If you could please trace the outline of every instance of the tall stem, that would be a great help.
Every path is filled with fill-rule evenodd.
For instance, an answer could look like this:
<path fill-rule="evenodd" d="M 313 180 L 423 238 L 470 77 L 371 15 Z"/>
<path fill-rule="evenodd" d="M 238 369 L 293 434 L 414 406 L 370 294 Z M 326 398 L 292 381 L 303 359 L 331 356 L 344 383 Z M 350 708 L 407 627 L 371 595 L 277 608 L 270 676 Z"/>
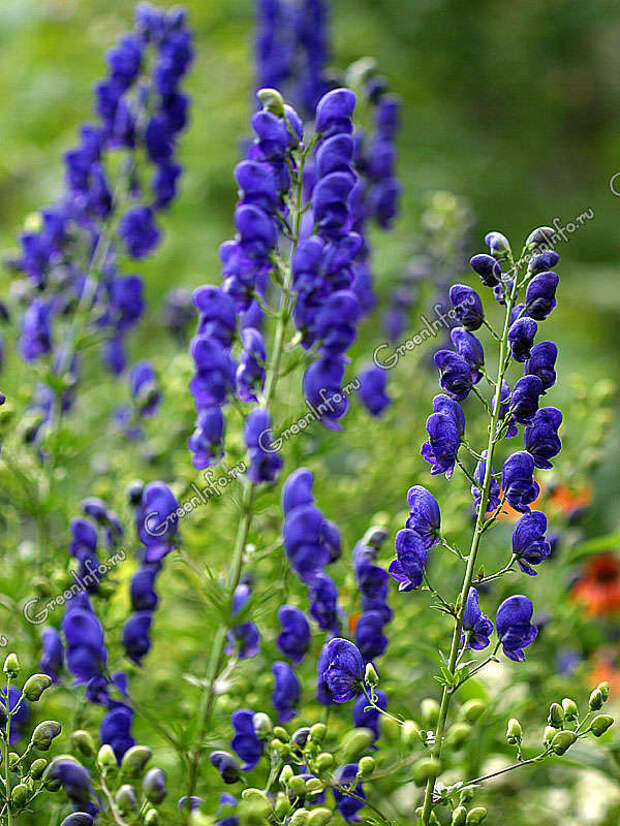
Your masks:
<path fill-rule="evenodd" d="M 301 159 L 295 195 L 295 216 L 291 254 L 291 261 L 285 272 L 278 317 L 274 334 L 272 349 L 272 357 L 267 372 L 262 402 L 264 407 L 268 408 L 274 397 L 278 381 L 288 322 L 290 317 L 289 298 L 292 279 L 292 256 L 297 246 L 301 224 L 302 210 L 303 158 Z M 211 652 L 205 680 L 206 688 L 202 695 L 198 714 L 199 724 L 195 750 L 190 758 L 188 793 L 190 797 L 195 793 L 201 759 L 204 749 L 203 740 L 208 730 L 215 702 L 217 677 L 221 670 L 224 656 L 228 627 L 220 626 L 217 631 Z M 242 498 L 241 517 L 238 528 L 228 578 L 229 599 L 231 609 L 234 592 L 240 581 L 243 565 L 243 556 L 252 522 L 253 516 L 252 507 L 256 485 L 248 481 L 245 485 Z"/>
<path fill-rule="evenodd" d="M 483 533 L 490 488 L 494 453 L 497 442 L 498 425 L 500 420 L 500 415 L 502 384 L 508 364 L 508 334 L 511 312 L 516 298 L 518 287 L 518 273 L 515 266 L 513 287 L 506 301 L 506 310 L 502 335 L 500 340 L 498 368 L 494 399 L 489 430 L 485 473 L 481 490 L 481 496 L 469 554 L 459 599 L 459 607 L 452 636 L 448 664 L 449 672 L 454 673 L 458 657 L 465 609 L 472 582 L 481 537 Z M 442 694 L 434 744 L 430 754 L 439 760 L 453 690 L 452 686 L 444 685 Z M 422 817 L 423 826 L 428 826 L 432 812 L 435 778 L 429 778 L 426 785 Z"/>

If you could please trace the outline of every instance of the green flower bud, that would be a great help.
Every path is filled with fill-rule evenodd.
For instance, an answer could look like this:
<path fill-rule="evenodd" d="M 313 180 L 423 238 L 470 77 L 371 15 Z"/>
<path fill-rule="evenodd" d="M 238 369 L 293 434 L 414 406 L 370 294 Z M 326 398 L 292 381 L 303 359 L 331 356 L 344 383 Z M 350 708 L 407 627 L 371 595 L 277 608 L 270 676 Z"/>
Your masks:
<path fill-rule="evenodd" d="M 273 725 L 271 719 L 266 713 L 260 712 L 254 714 L 253 719 L 253 725 L 256 736 L 261 740 L 267 740 L 273 729 Z"/>
<path fill-rule="evenodd" d="M 279 793 L 276 797 L 274 805 L 274 812 L 276 816 L 279 820 L 283 820 L 289 812 L 290 808 L 290 803 L 287 797 L 283 794 Z"/>
<path fill-rule="evenodd" d="M 487 810 L 483 807 L 475 807 L 468 812 L 465 823 L 469 826 L 475 824 L 480 824 L 486 819 L 487 815 Z"/>
<path fill-rule="evenodd" d="M 11 801 L 15 807 L 22 808 L 28 801 L 30 794 L 28 787 L 23 782 L 13 787 L 11 794 Z"/>
<path fill-rule="evenodd" d="M 294 772 L 291 766 L 287 764 L 283 768 L 280 774 L 279 779 L 280 784 L 286 787 L 294 775 Z"/>
<path fill-rule="evenodd" d="M 296 730 L 293 734 L 291 738 L 292 742 L 296 744 L 299 748 L 303 749 L 307 743 L 310 733 L 310 727 L 303 727 Z"/>
<path fill-rule="evenodd" d="M 333 766 L 335 761 L 333 754 L 327 752 L 323 752 L 318 755 L 315 761 L 318 771 L 321 772 L 328 770 Z"/>
<path fill-rule="evenodd" d="M 422 700 L 420 707 L 421 709 L 422 718 L 425 724 L 432 728 L 437 722 L 439 715 L 440 708 L 439 707 L 439 703 L 434 699 L 430 698 L 426 698 Z"/>
<path fill-rule="evenodd" d="M 123 756 L 121 764 L 121 771 L 124 777 L 132 779 L 137 779 L 141 777 L 147 764 L 151 758 L 152 752 L 150 748 L 140 745 L 135 745 L 128 750 Z"/>
<path fill-rule="evenodd" d="M 415 763 L 413 766 L 412 775 L 414 782 L 419 786 L 424 785 L 430 778 L 434 778 L 438 776 L 441 770 L 440 762 L 435 758 L 427 757 L 429 758 L 423 758 Z"/>
<path fill-rule="evenodd" d="M 460 710 L 460 715 L 467 723 L 474 723 L 479 719 L 486 709 L 486 705 L 481 699 L 472 699 L 463 704 Z"/>
<path fill-rule="evenodd" d="M 31 764 L 29 772 L 31 777 L 35 780 L 41 779 L 47 765 L 47 761 L 42 758 L 36 760 Z"/>
<path fill-rule="evenodd" d="M 166 777 L 164 772 L 158 768 L 152 768 L 147 773 L 143 781 L 142 788 L 144 795 L 149 802 L 158 805 L 165 799 L 167 793 L 166 784 Z"/>
<path fill-rule="evenodd" d="M 522 740 L 522 728 L 518 719 L 514 718 L 510 718 L 507 726 L 506 737 L 507 742 L 511 745 L 518 745 Z"/>
<path fill-rule="evenodd" d="M 360 759 L 358 766 L 358 770 L 361 776 L 365 778 L 369 777 L 374 771 L 375 767 L 375 761 L 373 757 L 369 756 L 365 756 Z"/>
<path fill-rule="evenodd" d="M 604 714 L 602 715 L 598 715 L 591 721 L 591 730 L 596 737 L 599 737 L 607 731 L 614 723 L 614 719 L 609 715 Z"/>
<path fill-rule="evenodd" d="M 16 678 L 19 674 L 21 667 L 18 659 L 16 653 L 10 653 L 6 658 L 3 666 L 3 670 L 6 675 L 12 679 Z"/>
<path fill-rule="evenodd" d="M 160 826 L 162 822 L 161 817 L 159 813 L 156 809 L 149 809 L 144 818 L 144 822 L 145 826 Z"/>
<path fill-rule="evenodd" d="M 590 711 L 594 711 L 599 710 L 602 706 L 604 702 L 603 695 L 601 691 L 597 688 L 598 689 L 593 690 L 589 698 L 589 707 Z"/>
<path fill-rule="evenodd" d="M 403 724 L 401 728 L 401 741 L 404 747 L 410 747 L 419 742 L 423 738 L 415 721 L 407 719 Z"/>
<path fill-rule="evenodd" d="M 275 726 L 273 729 L 273 733 L 274 737 L 278 738 L 283 742 L 288 742 L 290 738 L 288 733 L 284 727 L 280 726 Z"/>
<path fill-rule="evenodd" d="M 460 805 L 453 811 L 450 826 L 463 826 L 466 822 L 467 810 L 464 806 Z"/>
<path fill-rule="evenodd" d="M 603 681 L 597 686 L 597 690 L 600 691 L 603 697 L 603 701 L 605 702 L 608 700 L 610 691 L 609 687 L 609 683 L 607 681 Z"/>
<path fill-rule="evenodd" d="M 284 101 L 282 96 L 278 90 L 270 88 L 262 88 L 257 93 L 257 97 L 265 110 L 270 112 L 280 118 L 284 117 Z"/>
<path fill-rule="evenodd" d="M 346 763 L 356 762 L 361 755 L 365 752 L 374 741 L 374 732 L 366 728 L 356 728 L 346 734 L 342 741 L 341 750 L 343 758 Z"/>
<path fill-rule="evenodd" d="M 10 752 L 8 756 L 9 768 L 14 769 L 20 761 L 20 755 L 14 752 Z"/>
<path fill-rule="evenodd" d="M 92 757 L 95 753 L 96 749 L 94 741 L 90 733 L 84 730 L 76 730 L 71 735 L 71 741 L 73 749 L 86 757 Z"/>
<path fill-rule="evenodd" d="M 371 662 L 366 665 L 364 681 L 367 685 L 373 688 L 377 687 L 379 684 L 379 676 L 376 670 Z"/>
<path fill-rule="evenodd" d="M 306 780 L 306 789 L 309 794 L 317 794 L 323 791 L 325 787 L 325 785 L 319 778 L 313 777 Z"/>
<path fill-rule="evenodd" d="M 323 741 L 325 737 L 327 732 L 327 728 L 325 724 L 321 723 L 315 723 L 310 729 L 310 739 L 315 742 L 319 743 Z"/>
<path fill-rule="evenodd" d="M 463 805 L 472 801 L 475 794 L 475 790 L 470 785 L 461 789 L 459 796 L 459 804 Z"/>
<path fill-rule="evenodd" d="M 292 815 L 288 822 L 288 826 L 307 826 L 309 820 L 310 812 L 304 808 L 300 808 Z"/>
<path fill-rule="evenodd" d="M 130 784 L 122 784 L 115 795 L 115 801 L 122 815 L 127 815 L 137 810 L 137 800 L 135 790 Z"/>
<path fill-rule="evenodd" d="M 322 807 L 313 810 L 309 815 L 307 822 L 307 826 L 326 826 L 332 818 L 332 813 L 329 809 Z"/>
<path fill-rule="evenodd" d="M 467 723 L 461 722 L 457 722 L 448 729 L 446 737 L 446 741 L 448 745 L 457 750 L 463 747 L 471 735 L 471 728 Z"/>
<path fill-rule="evenodd" d="M 551 742 L 551 746 L 554 753 L 558 755 L 563 755 L 568 749 L 576 741 L 577 737 L 574 732 L 567 730 L 561 730 L 556 733 Z"/>
<path fill-rule="evenodd" d="M 249 800 L 251 801 L 256 800 L 267 804 L 271 806 L 270 802 L 265 793 L 260 790 L 256 788 L 245 788 L 242 793 L 241 796 L 243 800 Z"/>
<path fill-rule="evenodd" d="M 116 771 L 118 766 L 114 752 L 112 748 L 109 744 L 105 744 L 98 750 L 96 761 L 99 768 L 103 771 Z"/>
<path fill-rule="evenodd" d="M 291 749 L 289 745 L 276 738 L 271 741 L 271 746 L 273 750 L 275 750 L 279 757 L 288 757 L 291 753 Z"/>
<path fill-rule="evenodd" d="M 578 715 L 578 709 L 577 705 L 573 699 L 569 698 L 564 698 L 562 701 L 562 708 L 564 712 L 565 720 L 570 721 L 577 719 Z"/>
<path fill-rule="evenodd" d="M 550 743 L 553 739 L 558 730 L 551 726 L 546 726 L 544 733 L 543 739 L 543 743 L 546 745 Z"/>
<path fill-rule="evenodd" d="M 53 721 L 44 721 L 37 726 L 32 733 L 31 742 L 35 748 L 41 751 L 47 751 L 50 747 L 52 742 L 61 732 L 62 728 L 59 722 Z"/>
<path fill-rule="evenodd" d="M 303 797 L 306 792 L 306 782 L 304 778 L 298 775 L 292 777 L 289 782 L 288 785 L 289 792 L 296 797 Z"/>
<path fill-rule="evenodd" d="M 52 679 L 46 674 L 39 674 L 37 673 L 28 678 L 23 688 L 23 694 L 27 700 L 34 702 L 38 701 L 44 691 L 52 685 Z"/>
<path fill-rule="evenodd" d="M 560 728 L 563 723 L 564 719 L 564 712 L 562 707 L 557 703 L 552 703 L 549 710 L 548 719 L 549 724 L 555 728 Z"/>
<path fill-rule="evenodd" d="M 532 231 L 527 238 L 525 244 L 526 248 L 531 249 L 542 245 L 551 246 L 556 231 L 552 228 L 547 226 L 541 226 Z"/>

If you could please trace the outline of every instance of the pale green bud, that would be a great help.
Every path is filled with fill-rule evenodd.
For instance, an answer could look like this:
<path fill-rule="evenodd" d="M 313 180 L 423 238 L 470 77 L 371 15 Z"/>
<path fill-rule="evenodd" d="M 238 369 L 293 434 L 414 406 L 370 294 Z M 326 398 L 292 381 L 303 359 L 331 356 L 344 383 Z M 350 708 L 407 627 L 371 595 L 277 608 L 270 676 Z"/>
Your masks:
<path fill-rule="evenodd" d="M 319 793 L 323 791 L 325 787 L 324 783 L 318 778 L 312 777 L 306 780 L 306 789 L 309 794 L 315 794 Z"/>
<path fill-rule="evenodd" d="M 572 698 L 564 698 L 562 701 L 562 708 L 564 712 L 565 719 L 568 721 L 574 721 L 578 716 L 578 708 L 575 702 Z"/>
<path fill-rule="evenodd" d="M 426 758 L 422 758 L 413 765 L 412 776 L 415 783 L 420 786 L 424 785 L 430 778 L 434 778 L 438 776 L 441 770 L 440 762 L 435 758 L 430 757 Z"/>
<path fill-rule="evenodd" d="M 22 808 L 28 801 L 30 794 L 28 787 L 23 783 L 14 786 L 11 792 L 11 801 L 15 807 Z"/>
<path fill-rule="evenodd" d="M 473 723 L 477 721 L 486 709 L 486 705 L 481 699 L 472 699 L 464 703 L 460 710 L 460 715 L 467 723 Z"/>
<path fill-rule="evenodd" d="M 31 777 L 35 780 L 41 779 L 47 765 L 47 761 L 42 758 L 36 760 L 31 764 L 29 772 Z"/>
<path fill-rule="evenodd" d="M 30 702 L 37 702 L 40 698 L 43 692 L 52 685 L 52 681 L 49 675 L 37 673 L 28 678 L 23 688 L 23 694 Z"/>
<path fill-rule="evenodd" d="M 311 811 L 308 817 L 307 826 L 326 826 L 332 818 L 332 813 L 328 808 L 320 807 Z"/>
<path fill-rule="evenodd" d="M 318 771 L 321 772 L 328 770 L 334 765 L 335 760 L 333 754 L 327 752 L 323 752 L 318 755 L 315 761 Z"/>
<path fill-rule="evenodd" d="M 598 689 L 593 690 L 589 698 L 589 708 L 591 711 L 595 711 L 599 710 L 602 706 L 604 702 L 603 695 L 601 691 L 597 688 Z"/>
<path fill-rule="evenodd" d="M 20 761 L 20 755 L 14 752 L 10 752 L 8 756 L 9 768 L 14 769 Z"/>
<path fill-rule="evenodd" d="M 280 118 L 284 117 L 284 101 L 282 96 L 278 90 L 270 88 L 262 88 L 257 93 L 257 97 L 265 110 L 270 112 Z"/>
<path fill-rule="evenodd" d="M 410 747 L 422 740 L 420 731 L 414 720 L 405 720 L 401 728 L 401 742 L 406 747 Z"/>
<path fill-rule="evenodd" d="M 451 821 L 451 826 L 464 826 L 466 822 L 467 810 L 464 806 L 460 805 L 453 811 Z"/>
<path fill-rule="evenodd" d="M 467 723 L 461 722 L 457 722 L 448 729 L 446 737 L 446 741 L 453 749 L 459 749 L 463 747 L 471 735 L 471 728 Z"/>
<path fill-rule="evenodd" d="M 310 812 L 304 808 L 300 808 L 292 815 L 288 822 L 288 826 L 307 826 L 309 820 Z"/>
<path fill-rule="evenodd" d="M 61 732 L 62 728 L 59 722 L 53 721 L 44 721 L 36 727 L 32 734 L 31 741 L 35 748 L 42 751 L 47 751 L 50 747 L 52 742 Z"/>
<path fill-rule="evenodd" d="M 273 729 L 273 735 L 277 738 L 283 742 L 288 742 L 290 739 L 289 735 L 287 731 L 284 727 L 280 726 L 275 726 Z"/>
<path fill-rule="evenodd" d="M 556 733 L 551 743 L 552 750 L 558 755 L 563 755 L 568 749 L 576 741 L 577 737 L 574 732 L 567 730 L 561 730 Z"/>
<path fill-rule="evenodd" d="M 288 813 L 290 809 L 290 803 L 287 797 L 283 794 L 279 793 L 276 797 L 274 805 L 274 812 L 276 816 L 279 820 L 283 820 Z"/>
<path fill-rule="evenodd" d="M 294 772 L 291 766 L 287 764 L 283 768 L 280 774 L 279 779 L 280 784 L 286 787 L 294 775 Z"/>
<path fill-rule="evenodd" d="M 102 745 L 97 754 L 97 766 L 103 771 L 116 771 L 118 766 L 114 752 L 112 748 L 109 744 Z"/>
<path fill-rule="evenodd" d="M 564 719 L 564 712 L 562 707 L 557 703 L 552 703 L 549 710 L 548 719 L 549 724 L 558 729 L 563 723 Z"/>
<path fill-rule="evenodd" d="M 597 690 L 601 692 L 604 702 L 608 701 L 610 691 L 609 687 L 609 683 L 607 681 L 603 681 L 597 686 Z"/>
<path fill-rule="evenodd" d="M 241 795 L 242 799 L 252 801 L 257 801 L 271 805 L 269 800 L 264 792 L 256 788 L 247 788 L 243 790 Z"/>
<path fill-rule="evenodd" d="M 558 730 L 551 726 L 546 726 L 544 732 L 543 741 L 545 745 L 551 742 Z"/>
<path fill-rule="evenodd" d="M 96 749 L 94 740 L 89 732 L 85 730 L 77 730 L 71 733 L 71 741 L 73 749 L 86 757 L 92 757 L 95 753 Z"/>
<path fill-rule="evenodd" d="M 379 685 L 379 676 L 376 670 L 371 662 L 366 665 L 364 681 L 367 685 L 374 688 Z"/>
<path fill-rule="evenodd" d="M 507 742 L 512 745 L 516 745 L 520 743 L 522 739 L 522 728 L 518 719 L 514 718 L 510 718 L 507 726 L 506 737 Z"/>
<path fill-rule="evenodd" d="M 151 809 L 147 811 L 144 820 L 145 826 L 161 826 L 162 821 L 159 812 L 155 809 Z"/>
<path fill-rule="evenodd" d="M 266 713 L 260 712 L 254 714 L 253 719 L 253 725 L 256 736 L 261 740 L 266 740 L 271 733 L 273 728 L 272 721 Z"/>
<path fill-rule="evenodd" d="M 356 728 L 346 734 L 342 742 L 341 749 L 344 761 L 348 763 L 356 762 L 361 755 L 365 752 L 374 741 L 374 732 L 366 728 Z"/>
<path fill-rule="evenodd" d="M 306 782 L 304 778 L 298 775 L 291 777 L 288 783 L 288 787 L 289 791 L 293 796 L 298 797 L 303 797 L 306 793 Z"/>
<path fill-rule="evenodd" d="M 122 784 L 115 795 L 115 801 L 122 815 L 126 815 L 137 810 L 137 800 L 135 790 L 130 784 Z"/>
<path fill-rule="evenodd" d="M 14 653 L 10 653 L 5 659 L 3 667 L 3 670 L 6 675 L 12 679 L 16 678 L 19 674 L 21 667 L 17 655 Z"/>
<path fill-rule="evenodd" d="M 614 723 L 614 719 L 609 715 L 604 714 L 602 715 L 598 715 L 591 721 L 591 730 L 596 737 L 599 737 L 607 731 Z"/>
<path fill-rule="evenodd" d="M 315 723 L 310 729 L 310 736 L 309 734 L 311 740 L 318 743 L 322 742 L 325 737 L 327 732 L 327 726 L 323 723 Z"/>
<path fill-rule="evenodd" d="M 426 698 L 422 700 L 420 707 L 423 721 L 430 727 L 434 727 L 437 722 L 440 710 L 439 703 L 434 699 L 430 698 Z"/>
<path fill-rule="evenodd" d="M 475 807 L 469 811 L 466 818 L 466 822 L 467 826 L 483 823 L 487 816 L 487 810 L 483 807 Z"/>
<path fill-rule="evenodd" d="M 358 770 L 361 776 L 366 778 L 370 776 L 374 772 L 375 766 L 375 759 L 371 756 L 365 756 L 360 759 L 358 766 Z"/>
<path fill-rule="evenodd" d="M 135 745 L 128 750 L 123 756 L 121 764 L 121 771 L 124 777 L 131 779 L 137 779 L 141 777 L 147 764 L 151 758 L 152 752 L 150 748 L 140 745 Z"/>

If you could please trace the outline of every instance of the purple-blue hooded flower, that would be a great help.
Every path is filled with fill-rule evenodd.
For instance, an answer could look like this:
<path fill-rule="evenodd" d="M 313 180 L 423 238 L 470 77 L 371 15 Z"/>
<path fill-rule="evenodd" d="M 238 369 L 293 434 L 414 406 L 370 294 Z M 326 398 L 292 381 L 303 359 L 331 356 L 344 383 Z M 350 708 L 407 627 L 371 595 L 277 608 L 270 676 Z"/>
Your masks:
<path fill-rule="evenodd" d="M 439 541 L 440 521 L 440 510 L 437 501 L 427 489 L 419 485 L 415 485 L 408 490 L 407 501 L 410 513 L 406 523 L 406 528 L 416 531 L 422 537 L 428 549 Z"/>
<path fill-rule="evenodd" d="M 129 209 L 121 218 L 118 229 L 119 236 L 124 242 L 128 253 L 132 258 L 140 259 L 149 254 L 157 245 L 160 239 L 160 233 L 155 223 L 153 210 L 149 207 L 143 206 L 136 206 Z"/>
<path fill-rule="evenodd" d="M 501 276 L 501 269 L 496 259 L 489 255 L 484 253 L 473 256 L 470 260 L 470 265 L 475 272 L 479 275 L 484 286 L 492 288 L 499 284 Z"/>
<path fill-rule="evenodd" d="M 533 418 L 538 408 L 539 398 L 543 391 L 542 383 L 538 376 L 532 375 L 525 375 L 517 381 L 513 387 L 510 403 L 510 411 L 516 421 L 520 423 L 529 423 Z"/>
<path fill-rule="evenodd" d="M 395 539 L 396 559 L 389 565 L 389 573 L 399 584 L 399 591 L 409 591 L 419 586 L 423 581 L 428 549 L 425 539 L 413 530 L 406 528 L 398 532 Z"/>
<path fill-rule="evenodd" d="M 357 696 L 361 690 L 364 674 L 364 662 L 361 654 L 356 645 L 347 640 L 340 638 L 334 638 L 328 642 L 322 656 L 319 660 L 318 669 L 319 680 L 325 684 L 331 701 L 338 704 L 343 703 Z"/>
<path fill-rule="evenodd" d="M 250 465 L 248 471 L 248 477 L 253 484 L 258 484 L 264 482 L 273 482 L 278 476 L 283 464 L 281 456 L 271 447 L 270 435 L 272 431 L 271 417 L 265 408 L 254 408 L 247 417 L 244 426 L 244 440 L 249 453 Z"/>
<path fill-rule="evenodd" d="M 48 674 L 52 679 L 54 683 L 57 683 L 59 674 L 63 667 L 64 661 L 64 648 L 60 634 L 53 626 L 45 626 L 41 632 L 42 652 L 39 667 L 42 672 Z"/>
<path fill-rule="evenodd" d="M 508 503 L 516 510 L 526 514 L 530 511 L 529 504 L 537 498 L 540 491 L 539 485 L 533 480 L 534 461 L 531 455 L 525 451 L 517 451 L 508 458 L 504 464 L 501 473 L 501 487 Z"/>
<path fill-rule="evenodd" d="M 514 595 L 505 600 L 499 607 L 496 616 L 496 628 L 498 637 L 501 642 L 504 653 L 508 658 L 516 662 L 522 662 L 526 658 L 523 649 L 531 644 L 537 636 L 537 629 L 531 622 L 533 611 L 533 606 L 530 600 L 524 595 Z"/>
<path fill-rule="evenodd" d="M 539 377 L 543 386 L 543 392 L 551 388 L 554 384 L 556 380 L 555 364 L 557 359 L 558 350 L 556 345 L 551 341 L 545 341 L 537 344 L 532 347 L 530 355 L 525 364 L 525 373 L 529 375 L 535 375 Z"/>
<path fill-rule="evenodd" d="M 355 638 L 358 649 L 366 661 L 372 660 L 382 655 L 387 647 L 388 639 L 383 632 L 383 627 L 385 623 L 384 615 L 380 612 L 376 611 L 364 611 L 358 619 L 355 630 Z"/>
<path fill-rule="evenodd" d="M 303 505 L 311 505 L 314 501 L 314 497 L 312 493 L 312 489 L 314 478 L 312 471 L 306 468 L 298 468 L 289 475 L 283 487 L 282 494 L 282 509 L 285 516 L 296 507 Z"/>
<path fill-rule="evenodd" d="M 433 400 L 433 407 L 434 413 L 427 419 L 426 426 L 430 441 L 425 442 L 421 451 L 422 457 L 432 465 L 431 474 L 436 475 L 445 472 L 446 478 L 450 478 L 453 472 L 460 443 L 465 427 L 465 416 L 458 402 L 444 395 L 438 395 Z"/>
<path fill-rule="evenodd" d="M 525 299 L 527 315 L 536 320 L 544 320 L 552 311 L 556 305 L 555 295 L 559 280 L 557 274 L 551 271 L 540 273 L 532 278 L 527 287 Z"/>
<path fill-rule="evenodd" d="M 450 350 L 438 350 L 434 356 L 434 362 L 438 369 L 441 388 L 455 400 L 462 401 L 467 397 L 472 387 L 472 373 L 469 363 L 460 355 Z"/>
<path fill-rule="evenodd" d="M 356 100 L 355 94 L 347 88 L 339 88 L 331 91 L 323 96 L 317 105 L 315 120 L 316 131 L 324 138 L 340 133 L 351 134 L 353 130 L 352 121 L 352 116 L 355 108 Z"/>
<path fill-rule="evenodd" d="M 538 326 L 534 320 L 528 317 L 521 317 L 512 324 L 508 332 L 508 341 L 511 349 L 512 357 L 519 362 L 524 362 L 529 358 Z"/>
<path fill-rule="evenodd" d="M 477 464 L 473 475 L 476 485 L 472 485 L 471 490 L 474 499 L 476 510 L 479 506 L 481 501 L 481 492 L 483 487 L 486 470 L 486 463 L 487 451 L 485 450 L 482 454 L 484 458 L 480 460 Z M 486 513 L 492 512 L 499 507 L 501 499 L 501 495 L 499 483 L 495 477 L 491 475 L 488 500 L 486 507 Z"/>
<path fill-rule="evenodd" d="M 357 783 L 353 789 L 356 796 L 355 798 L 349 796 L 335 788 L 333 790 L 334 799 L 338 810 L 342 818 L 348 823 L 358 821 L 357 812 L 363 808 L 366 797 L 361 783 Z M 352 763 L 338 768 L 334 774 L 335 781 L 342 787 L 349 788 L 357 776 L 358 764 Z"/>
<path fill-rule="evenodd" d="M 241 777 L 241 767 L 235 758 L 228 752 L 218 750 L 210 753 L 209 759 L 212 765 L 217 769 L 225 783 L 230 784 L 238 782 Z"/>
<path fill-rule="evenodd" d="M 512 536 L 512 551 L 517 560 L 520 569 L 525 573 L 534 576 L 537 572 L 530 566 L 539 564 L 550 555 L 551 549 L 546 537 L 547 521 L 546 516 L 541 511 L 532 511 L 523 515 L 515 525 Z"/>
<path fill-rule="evenodd" d="M 457 318 L 461 325 L 470 331 L 474 331 L 480 328 L 484 320 L 484 313 L 481 298 L 474 289 L 468 286 L 459 284 L 454 284 L 449 291 L 449 297 Z"/>
<path fill-rule="evenodd" d="M 391 403 L 391 400 L 386 391 L 387 381 L 387 374 L 385 370 L 379 367 L 373 366 L 369 366 L 363 370 L 358 374 L 359 384 L 358 393 L 361 401 L 370 414 L 374 416 L 380 416 Z"/>
<path fill-rule="evenodd" d="M 139 665 L 150 649 L 151 643 L 149 635 L 152 623 L 152 611 L 140 611 L 131 615 L 123 627 L 122 643 L 128 657 L 135 663 Z"/>
<path fill-rule="evenodd" d="M 340 629 L 340 615 L 337 602 L 338 594 L 337 587 L 327 574 L 320 572 L 311 574 L 309 585 L 309 595 L 311 603 L 310 614 L 322 630 L 338 633 Z"/>
<path fill-rule="evenodd" d="M 484 365 L 484 353 L 482 345 L 478 338 L 463 327 L 453 327 L 450 332 L 450 337 L 458 355 L 464 359 L 470 367 L 472 383 L 477 383 L 482 377 L 482 371 L 481 369 Z"/>
<path fill-rule="evenodd" d="M 292 668 L 286 663 L 282 661 L 275 661 L 271 669 L 275 679 L 275 686 L 272 695 L 272 705 L 279 713 L 278 719 L 280 724 L 285 723 L 293 719 L 297 714 L 301 691 L 299 682 Z"/>
<path fill-rule="evenodd" d="M 366 728 L 372 730 L 376 741 L 380 736 L 380 725 L 382 714 L 375 708 L 369 708 L 365 710 L 368 706 L 368 700 L 362 693 L 355 702 L 352 714 L 354 726 L 360 728 Z M 388 697 L 382 690 L 375 691 L 376 702 L 380 709 L 386 710 L 388 706 Z"/>
<path fill-rule="evenodd" d="M 231 722 L 235 731 L 231 744 L 234 751 L 243 762 L 242 768 L 246 771 L 254 768 L 258 763 L 263 752 L 264 744 L 257 738 L 254 728 L 253 722 L 254 712 L 248 709 L 237 709 L 231 716 Z"/>
<path fill-rule="evenodd" d="M 558 429 L 562 421 L 562 414 L 556 407 L 545 407 L 539 409 L 525 429 L 524 434 L 525 448 L 532 456 L 537 467 L 551 470 L 552 465 L 549 460 L 558 454 L 561 448 L 561 441 L 558 435 Z"/>
<path fill-rule="evenodd" d="M 277 639 L 277 645 L 284 655 L 290 658 L 296 666 L 302 661 L 310 646 L 311 638 L 311 632 L 310 625 L 304 613 L 294 606 L 284 605 L 278 610 L 278 617 L 282 630 Z"/>
<path fill-rule="evenodd" d="M 490 641 L 490 636 L 493 631 L 493 623 L 481 611 L 479 607 L 479 599 L 477 590 L 472 587 L 469 591 L 463 617 L 461 644 L 465 642 L 467 631 L 468 633 L 468 640 L 467 647 L 476 650 L 481 650 L 487 647 Z"/>
<path fill-rule="evenodd" d="M 145 562 L 155 562 L 160 560 L 172 550 L 177 532 L 179 519 L 177 511 L 179 506 L 177 500 L 168 486 L 159 480 L 147 485 L 144 489 L 141 502 L 136 511 L 136 528 L 139 539 L 145 545 Z"/>
<path fill-rule="evenodd" d="M 240 399 L 245 402 L 257 401 L 257 395 L 263 390 L 265 379 L 265 367 L 267 356 L 264 340 L 261 331 L 248 327 L 243 330 L 241 336 L 243 348 L 236 374 L 237 389 Z"/>

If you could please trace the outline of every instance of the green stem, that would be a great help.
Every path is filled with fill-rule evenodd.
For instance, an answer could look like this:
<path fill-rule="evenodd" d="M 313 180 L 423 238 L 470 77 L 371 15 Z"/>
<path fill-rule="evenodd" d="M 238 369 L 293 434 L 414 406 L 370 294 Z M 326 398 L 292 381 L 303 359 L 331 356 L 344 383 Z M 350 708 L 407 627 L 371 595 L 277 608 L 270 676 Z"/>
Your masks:
<path fill-rule="evenodd" d="M 488 503 L 494 453 L 496 444 L 496 434 L 500 420 L 501 394 L 503 380 L 508 364 L 508 345 L 507 340 L 511 311 L 516 298 L 518 279 L 515 277 L 512 291 L 507 298 L 503 331 L 500 342 L 498 369 L 493 406 L 491 412 L 485 472 L 469 556 L 458 603 L 459 607 L 453 632 L 448 660 L 448 669 L 454 673 L 459 651 L 465 607 L 471 586 Z M 454 689 L 445 684 L 442 694 L 438 721 L 435 736 L 435 742 L 431 751 L 432 756 L 439 759 L 451 700 Z M 429 778 L 426 787 L 423 807 L 422 822 L 425 826 L 429 826 L 433 803 L 433 795 L 435 784 L 435 778 Z"/>

